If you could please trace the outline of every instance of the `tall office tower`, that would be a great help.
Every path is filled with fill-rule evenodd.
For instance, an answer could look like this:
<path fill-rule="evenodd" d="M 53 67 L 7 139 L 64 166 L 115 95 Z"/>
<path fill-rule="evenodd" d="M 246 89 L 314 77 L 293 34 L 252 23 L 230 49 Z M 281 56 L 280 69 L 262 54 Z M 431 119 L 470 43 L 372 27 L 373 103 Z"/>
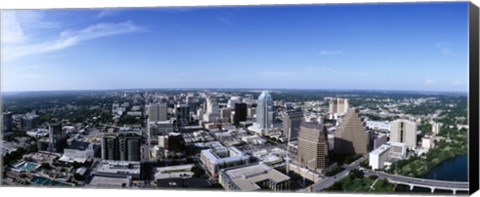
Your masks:
<path fill-rule="evenodd" d="M 220 115 L 222 122 L 230 122 L 230 118 L 232 109 L 228 108 L 222 108 L 220 111 Z"/>
<path fill-rule="evenodd" d="M 285 136 L 290 137 L 290 141 L 298 138 L 300 127 L 300 125 L 304 117 L 302 111 L 298 110 L 289 110 L 284 113 L 283 128 L 283 132 Z"/>
<path fill-rule="evenodd" d="M 319 124 L 302 122 L 300 126 L 300 130 L 298 138 L 298 144 L 297 161 L 312 170 L 323 169 L 328 166 L 328 140 L 326 126 Z"/>
<path fill-rule="evenodd" d="M 355 108 L 350 108 L 342 119 L 342 121 L 335 133 L 334 146 L 335 146 L 334 151 L 337 154 L 343 154 L 347 155 L 354 154 L 364 154 L 368 153 L 369 149 L 369 133 L 366 127 L 366 123 L 362 117 L 360 117 L 359 110 Z"/>
<path fill-rule="evenodd" d="M 346 113 L 347 113 L 349 107 L 348 100 L 348 99 L 337 98 L 335 99 L 331 99 L 329 102 L 329 113 L 332 114 L 343 115 Z"/>
<path fill-rule="evenodd" d="M 235 104 L 240 103 L 241 103 L 241 98 L 238 96 L 234 96 L 230 98 L 227 103 L 227 108 L 229 108 L 234 109 L 235 105 Z"/>
<path fill-rule="evenodd" d="M 442 123 L 433 123 L 432 126 L 432 133 L 437 134 L 439 134 L 441 129 Z"/>
<path fill-rule="evenodd" d="M 3 119 L 2 117 L 3 123 L 2 122 L 3 128 L 3 132 L 11 131 L 12 129 L 12 121 L 13 121 L 12 117 L 12 113 L 10 112 L 5 112 L 1 115 L 3 115 Z"/>
<path fill-rule="evenodd" d="M 118 142 L 117 135 L 115 134 L 105 134 L 102 139 L 101 148 L 101 156 L 103 160 L 117 160 L 119 153 L 118 147 Z"/>
<path fill-rule="evenodd" d="M 66 135 L 63 131 L 62 128 L 62 124 L 60 123 L 53 123 L 48 125 L 49 129 L 49 146 L 48 150 L 51 152 L 55 152 L 59 153 L 63 152 L 63 150 L 66 145 L 67 136 Z"/>
<path fill-rule="evenodd" d="M 257 102 L 256 113 L 256 120 L 257 128 L 262 129 L 271 129 L 273 126 L 273 100 L 271 96 L 267 91 L 263 91 L 258 98 Z"/>
<path fill-rule="evenodd" d="M 407 147 L 411 149 L 416 148 L 417 142 L 417 125 L 415 122 L 404 119 L 397 119 L 399 120 L 392 121 L 390 124 L 390 141 L 395 142 L 399 142 L 407 144 Z"/>
<path fill-rule="evenodd" d="M 239 126 L 240 122 L 248 120 L 247 119 L 247 104 L 245 103 L 235 103 L 234 108 L 235 112 L 234 115 L 234 119 L 233 121 L 235 126 Z"/>
<path fill-rule="evenodd" d="M 131 161 L 140 161 L 141 157 L 141 153 L 140 148 L 142 140 L 141 136 L 133 133 L 121 133 L 119 134 L 104 134 L 102 141 L 102 159 L 107 160 Z"/>
<path fill-rule="evenodd" d="M 207 99 L 206 107 L 206 111 L 204 115 L 203 120 L 207 122 L 214 122 L 220 117 L 219 110 L 218 102 L 214 96 L 209 96 Z"/>
<path fill-rule="evenodd" d="M 175 108 L 176 108 L 175 112 L 176 118 L 176 125 L 177 129 L 181 127 L 188 126 L 188 125 L 190 122 L 190 117 L 189 106 L 185 104 L 177 104 Z"/>
<path fill-rule="evenodd" d="M 153 103 L 149 105 L 149 121 L 151 122 L 162 121 L 166 121 L 167 119 L 167 104 L 163 102 L 159 103 Z"/>

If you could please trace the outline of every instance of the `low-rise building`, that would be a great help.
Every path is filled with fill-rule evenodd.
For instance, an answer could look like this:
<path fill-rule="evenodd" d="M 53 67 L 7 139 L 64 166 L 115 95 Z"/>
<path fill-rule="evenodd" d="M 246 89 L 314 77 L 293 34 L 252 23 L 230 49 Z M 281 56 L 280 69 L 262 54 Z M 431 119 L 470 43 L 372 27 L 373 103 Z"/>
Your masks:
<path fill-rule="evenodd" d="M 382 169 L 383 169 L 385 162 L 387 162 L 390 157 L 390 154 L 391 146 L 385 144 L 383 145 L 369 153 L 369 164 L 373 170 Z"/>
<path fill-rule="evenodd" d="M 228 148 L 221 146 L 223 147 L 216 147 L 212 149 L 202 150 L 201 153 L 201 160 L 203 164 L 211 175 L 215 177 L 218 175 L 218 171 L 224 168 L 236 166 L 248 163 L 251 156 L 249 156 L 238 149 L 239 148 L 233 147 Z"/>
<path fill-rule="evenodd" d="M 287 176 L 276 170 L 275 169 L 264 164 L 252 164 L 254 165 L 249 165 L 224 169 L 220 171 L 219 180 L 220 184 L 227 190 L 234 191 L 255 191 L 264 189 L 268 189 L 274 191 L 279 191 L 288 190 L 290 185 L 289 186 L 290 177 Z"/>
<path fill-rule="evenodd" d="M 94 172 L 95 175 L 111 177 L 124 177 L 122 178 L 130 177 L 133 179 L 139 179 L 141 175 L 141 167 L 140 162 L 118 161 L 111 161 L 105 160 L 98 164 L 98 166 Z"/>

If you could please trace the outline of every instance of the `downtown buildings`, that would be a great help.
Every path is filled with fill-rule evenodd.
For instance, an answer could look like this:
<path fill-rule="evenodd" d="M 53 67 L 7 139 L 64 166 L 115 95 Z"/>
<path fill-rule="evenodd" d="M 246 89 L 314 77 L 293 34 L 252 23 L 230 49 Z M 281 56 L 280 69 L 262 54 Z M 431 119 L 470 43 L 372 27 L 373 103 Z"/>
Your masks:
<path fill-rule="evenodd" d="M 142 137 L 133 133 L 120 133 L 116 134 L 110 133 L 104 135 L 102 139 L 101 146 L 101 156 L 103 160 L 126 161 L 140 161 L 141 157 L 141 152 L 140 148 L 142 143 Z"/>
<path fill-rule="evenodd" d="M 417 124 L 414 122 L 409 120 L 403 119 L 397 119 L 399 120 L 392 121 L 390 124 L 390 141 L 394 142 L 398 142 L 407 144 L 408 148 L 411 149 L 415 149 L 417 146 Z"/>
<path fill-rule="evenodd" d="M 339 126 L 335 133 L 334 150 L 335 153 L 341 155 L 367 154 L 369 152 L 370 146 L 369 148 L 370 140 L 369 132 L 367 129 L 363 117 L 360 116 L 358 109 L 354 108 L 350 108 L 342 119 L 342 121 Z"/>
<path fill-rule="evenodd" d="M 329 152 L 328 144 L 328 140 L 326 126 L 319 124 L 302 122 L 300 128 L 298 139 L 298 146 L 297 161 L 301 164 L 312 170 L 325 169 L 328 165 L 328 150 Z"/>
<path fill-rule="evenodd" d="M 260 135 L 264 135 L 269 130 L 273 128 L 273 100 L 271 96 L 267 91 L 263 91 L 258 98 L 257 102 L 256 113 L 256 121 L 249 129 L 255 132 Z"/>
<path fill-rule="evenodd" d="M 289 110 L 284 113 L 283 128 L 284 135 L 287 136 L 288 139 L 293 140 L 297 139 L 299 134 L 300 128 L 301 123 L 304 118 L 303 112 L 299 110 Z"/>

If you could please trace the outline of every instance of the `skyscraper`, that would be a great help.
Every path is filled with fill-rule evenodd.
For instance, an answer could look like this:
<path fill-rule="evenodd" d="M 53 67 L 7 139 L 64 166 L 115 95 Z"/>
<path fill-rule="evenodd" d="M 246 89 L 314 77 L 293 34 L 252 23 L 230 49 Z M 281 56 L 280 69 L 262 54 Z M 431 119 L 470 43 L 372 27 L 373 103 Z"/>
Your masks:
<path fill-rule="evenodd" d="M 210 96 L 207 98 L 206 105 L 206 111 L 204 115 L 203 120 L 207 122 L 215 122 L 220 116 L 218 103 L 215 97 L 214 96 Z"/>
<path fill-rule="evenodd" d="M 49 131 L 49 146 L 48 150 L 51 152 L 55 152 L 59 153 L 63 151 L 63 149 L 66 145 L 66 141 L 67 137 L 65 133 L 63 132 L 61 123 L 53 123 L 48 125 Z"/>
<path fill-rule="evenodd" d="M 394 142 L 398 142 L 407 144 L 407 147 L 411 149 L 416 148 L 417 142 L 417 125 L 415 122 L 404 119 L 397 119 L 399 120 L 392 121 L 390 124 L 390 141 Z"/>
<path fill-rule="evenodd" d="M 240 122 L 248 120 L 247 119 L 247 104 L 245 103 L 235 103 L 234 107 L 235 111 L 234 118 L 234 125 L 239 126 Z"/>
<path fill-rule="evenodd" d="M 337 98 L 335 99 L 331 99 L 329 102 L 329 113 L 332 114 L 343 115 L 346 113 L 347 113 L 349 107 L 348 100 L 348 99 Z"/>
<path fill-rule="evenodd" d="M 141 157 L 141 153 L 140 148 L 142 141 L 142 137 L 133 133 L 121 133 L 119 134 L 105 134 L 102 139 L 102 159 L 107 160 L 133 161 L 140 161 Z"/>
<path fill-rule="evenodd" d="M 297 139 L 299 132 L 301 123 L 304 117 L 303 116 L 303 112 L 299 110 L 289 110 L 284 113 L 283 128 L 284 135 L 288 137 L 289 135 L 291 140 Z"/>
<path fill-rule="evenodd" d="M 273 127 L 273 100 L 271 96 L 267 91 L 263 91 L 258 98 L 257 102 L 256 113 L 256 127 L 261 130 L 270 129 Z"/>
<path fill-rule="evenodd" d="M 5 112 L 1 115 L 3 115 L 2 119 L 3 121 L 3 129 L 2 127 L 3 132 L 11 131 L 12 129 L 12 113 L 10 112 Z"/>
<path fill-rule="evenodd" d="M 366 127 L 364 120 L 360 115 L 358 109 L 354 108 L 350 108 L 342 119 L 341 123 L 335 133 L 334 147 L 334 152 L 337 154 L 343 154 L 347 155 L 354 154 L 364 154 L 368 153 L 369 149 L 369 133 Z"/>
<path fill-rule="evenodd" d="M 188 105 L 184 104 L 177 104 L 175 108 L 176 122 L 176 127 L 178 128 L 183 127 L 188 125 L 190 121 L 190 114 L 189 110 L 190 108 Z"/>
<path fill-rule="evenodd" d="M 328 166 L 328 140 L 326 126 L 319 124 L 302 122 L 300 126 L 300 130 L 298 138 L 298 144 L 297 161 L 312 170 L 323 169 Z"/>
<path fill-rule="evenodd" d="M 153 122 L 160 121 L 166 121 L 167 119 L 167 104 L 163 102 L 159 103 L 153 103 L 149 105 L 149 121 Z"/>

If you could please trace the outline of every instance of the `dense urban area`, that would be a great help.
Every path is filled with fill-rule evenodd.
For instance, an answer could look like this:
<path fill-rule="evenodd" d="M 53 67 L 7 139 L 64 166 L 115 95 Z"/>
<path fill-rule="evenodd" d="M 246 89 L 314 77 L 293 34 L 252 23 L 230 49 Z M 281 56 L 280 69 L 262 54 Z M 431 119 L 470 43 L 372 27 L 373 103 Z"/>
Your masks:
<path fill-rule="evenodd" d="M 429 193 L 438 190 L 446 190 L 452 193 L 468 191 L 468 182 L 427 179 L 420 177 L 444 161 L 467 154 L 468 144 L 467 93 L 440 92 L 368 91 L 201 89 L 73 91 L 3 93 L 2 114 L 3 137 L 1 148 L 3 161 L 2 172 L 2 185 L 19 185 L 67 187 L 114 188 L 173 188 L 240 191 L 255 191 L 259 190 L 299 192 L 381 192 L 408 191 L 414 188 L 427 188 Z"/>

